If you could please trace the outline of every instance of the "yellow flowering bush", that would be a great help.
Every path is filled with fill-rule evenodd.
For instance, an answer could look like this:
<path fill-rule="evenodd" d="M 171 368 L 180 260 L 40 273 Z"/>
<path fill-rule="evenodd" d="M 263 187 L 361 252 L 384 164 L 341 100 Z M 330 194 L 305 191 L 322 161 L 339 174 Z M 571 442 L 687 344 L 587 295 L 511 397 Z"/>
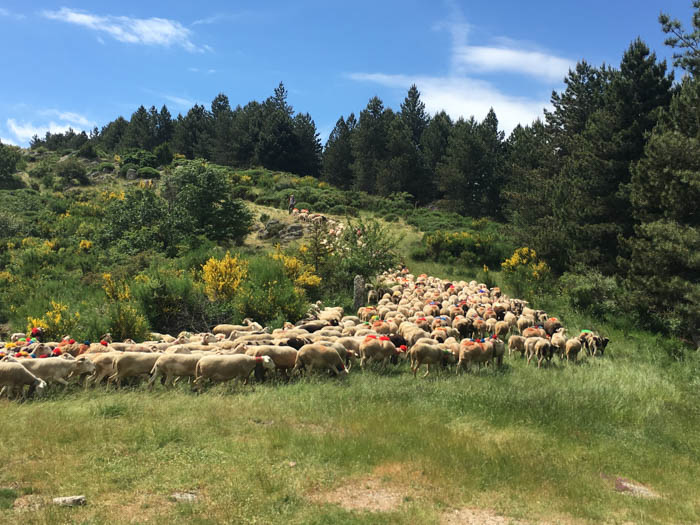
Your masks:
<path fill-rule="evenodd" d="M 229 300 L 233 298 L 242 282 L 248 274 L 248 262 L 235 256 L 232 257 L 228 251 L 221 260 L 210 258 L 202 267 L 202 277 L 205 287 L 205 292 L 211 301 L 222 300 Z"/>
<path fill-rule="evenodd" d="M 43 329 L 45 339 L 50 340 L 57 340 L 61 337 L 71 333 L 79 323 L 80 319 L 80 314 L 76 312 L 70 315 L 68 306 L 59 302 L 51 301 L 51 309 L 43 317 L 39 318 L 27 317 L 27 333 L 31 333 L 32 328 L 39 328 Z"/>
<path fill-rule="evenodd" d="M 278 244 L 276 253 L 272 255 L 273 259 L 283 262 L 285 274 L 293 281 L 295 286 L 307 290 L 312 290 L 319 286 L 321 282 L 321 277 L 314 274 L 312 266 L 293 256 L 284 255 L 280 250 Z"/>
<path fill-rule="evenodd" d="M 122 281 L 114 282 L 110 273 L 103 273 L 102 277 L 103 279 L 103 289 L 109 300 L 114 301 L 127 301 L 131 298 L 130 287 L 126 282 Z"/>
<path fill-rule="evenodd" d="M 91 241 L 84 239 L 80 241 L 79 246 L 79 251 L 83 252 L 87 252 L 91 249 L 93 245 L 92 241 Z"/>
<path fill-rule="evenodd" d="M 505 278 L 517 293 L 531 292 L 535 291 L 541 287 L 550 275 L 551 269 L 545 261 L 538 259 L 536 251 L 528 247 L 523 247 L 515 250 L 511 257 L 502 262 L 501 267 Z"/>

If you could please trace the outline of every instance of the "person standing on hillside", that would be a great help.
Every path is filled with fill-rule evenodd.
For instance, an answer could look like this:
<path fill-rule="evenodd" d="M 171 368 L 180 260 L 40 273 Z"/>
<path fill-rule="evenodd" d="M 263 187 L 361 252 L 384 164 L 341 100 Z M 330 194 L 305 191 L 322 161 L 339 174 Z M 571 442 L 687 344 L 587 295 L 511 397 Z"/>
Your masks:
<path fill-rule="evenodd" d="M 294 195 L 292 194 L 289 199 L 288 210 L 289 214 L 291 214 L 294 207 L 295 207 L 296 201 Z"/>

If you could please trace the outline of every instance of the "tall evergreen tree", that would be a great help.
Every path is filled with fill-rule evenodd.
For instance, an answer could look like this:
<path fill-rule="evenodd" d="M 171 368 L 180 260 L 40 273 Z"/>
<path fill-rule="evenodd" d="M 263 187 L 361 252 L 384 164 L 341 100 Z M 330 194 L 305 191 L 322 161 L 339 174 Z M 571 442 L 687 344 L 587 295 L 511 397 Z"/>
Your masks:
<path fill-rule="evenodd" d="M 425 110 L 425 105 L 420 99 L 420 93 L 414 83 L 410 88 L 404 101 L 401 105 L 400 117 L 408 128 L 411 133 L 411 140 L 415 146 L 419 146 L 421 137 L 429 122 L 429 117 Z"/>
<path fill-rule="evenodd" d="M 212 125 L 212 160 L 216 163 L 224 165 L 230 165 L 234 164 L 234 155 L 232 147 L 233 137 L 233 113 L 231 109 L 228 97 L 225 94 L 221 93 L 214 98 L 211 105 Z"/>
<path fill-rule="evenodd" d="M 321 170 L 321 161 L 322 147 L 315 123 L 308 113 L 303 114 L 297 113 L 293 119 L 294 129 L 294 134 L 297 142 L 296 155 L 296 160 L 294 164 L 293 171 L 299 174 L 319 177 Z"/>
<path fill-rule="evenodd" d="M 166 105 L 163 105 L 157 117 L 156 134 L 156 143 L 159 145 L 171 141 L 174 133 L 174 124 L 170 113 Z"/>
<path fill-rule="evenodd" d="M 126 148 L 133 148 L 148 149 L 152 147 L 154 126 L 152 124 L 150 114 L 142 104 L 132 115 L 127 129 L 123 139 L 123 146 Z"/>
<path fill-rule="evenodd" d="M 353 185 L 353 173 L 351 167 L 353 162 L 352 145 L 352 132 L 355 122 L 354 114 L 350 114 L 347 121 L 341 116 L 338 120 L 327 141 L 323 154 L 323 180 L 335 186 L 345 189 L 350 189 Z"/>
<path fill-rule="evenodd" d="M 642 157 L 646 134 L 653 129 L 661 109 L 669 104 L 671 93 L 672 75 L 666 75 L 666 62 L 657 62 L 656 57 L 642 41 L 637 38 L 623 55 L 619 71 L 613 73 L 604 96 L 603 107 L 591 115 L 584 131 L 573 142 L 571 156 L 565 160 L 561 172 L 587 199 L 578 205 L 581 212 L 580 224 L 585 226 L 576 237 L 577 244 L 576 259 L 597 267 L 608 273 L 616 272 L 616 258 L 619 253 L 618 237 L 631 235 L 633 224 L 627 187 L 631 166 Z"/>
<path fill-rule="evenodd" d="M 421 147 L 426 173 L 426 181 L 422 200 L 428 201 L 432 199 L 436 196 L 436 170 L 438 165 L 443 159 L 447 150 L 448 141 L 453 125 L 452 121 L 445 111 L 441 111 L 430 120 L 421 137 Z"/>
<path fill-rule="evenodd" d="M 387 156 L 386 146 L 388 126 L 395 116 L 391 110 L 385 110 L 383 102 L 376 96 L 369 100 L 367 107 L 361 113 L 356 127 L 352 135 L 352 148 L 354 160 L 352 167 L 355 188 L 371 193 L 375 192 L 378 173 L 383 166 Z"/>
<path fill-rule="evenodd" d="M 624 243 L 630 255 L 619 261 L 627 271 L 627 283 L 636 293 L 637 306 L 663 329 L 699 339 L 700 335 L 700 220 L 697 204 L 700 199 L 700 81 L 696 78 L 686 78 L 661 122 L 655 129 L 645 147 L 645 155 L 634 167 L 629 190 L 633 216 L 638 222 L 631 237 Z"/>
<path fill-rule="evenodd" d="M 693 0 L 693 6 L 695 10 L 692 16 L 692 25 L 693 31 L 689 32 L 684 29 L 680 21 L 676 19 L 671 19 L 668 14 L 662 13 L 659 17 L 663 32 L 670 36 L 666 39 L 665 44 L 682 51 L 675 52 L 673 56 L 674 60 L 674 65 L 681 67 L 692 75 L 697 77 L 700 72 L 700 0 Z"/>
<path fill-rule="evenodd" d="M 187 159 L 202 158 L 210 158 L 211 151 L 212 119 L 211 115 L 204 106 L 197 104 L 190 109 L 185 117 L 179 115 L 176 122 L 173 141 L 175 150 L 185 155 Z"/>

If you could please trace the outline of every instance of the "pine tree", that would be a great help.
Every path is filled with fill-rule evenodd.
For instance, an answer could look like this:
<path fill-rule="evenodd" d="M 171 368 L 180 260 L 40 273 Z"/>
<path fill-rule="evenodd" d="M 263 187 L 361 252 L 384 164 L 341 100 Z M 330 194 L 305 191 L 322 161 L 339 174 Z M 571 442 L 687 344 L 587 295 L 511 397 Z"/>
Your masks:
<path fill-rule="evenodd" d="M 211 115 L 204 106 L 197 104 L 190 109 L 185 117 L 179 115 L 175 125 L 173 144 L 176 151 L 185 155 L 188 159 L 201 158 L 205 159 L 210 158 L 211 151 L 212 119 Z"/>
<path fill-rule="evenodd" d="M 319 177 L 321 170 L 321 159 L 322 147 L 315 123 L 308 113 L 302 114 L 295 114 L 293 121 L 294 125 L 294 134 L 297 142 L 296 155 L 293 171 L 298 174 Z"/>
<path fill-rule="evenodd" d="M 350 114 L 347 121 L 341 116 L 330 134 L 323 153 L 323 180 L 335 186 L 345 189 L 350 189 L 353 185 L 353 173 L 351 167 L 353 162 L 352 147 L 352 128 L 348 124 L 349 121 L 354 128 L 355 121 L 354 114 Z"/>
<path fill-rule="evenodd" d="M 233 115 L 228 98 L 225 94 L 221 93 L 214 98 L 211 105 L 212 125 L 212 155 L 211 160 L 216 163 L 224 165 L 231 165 L 234 163 L 233 152 L 231 145 L 233 141 Z"/>
<path fill-rule="evenodd" d="M 166 105 L 163 105 L 157 117 L 156 134 L 156 143 L 159 145 L 171 141 L 174 133 L 174 124 L 170 113 Z"/>
<path fill-rule="evenodd" d="M 414 83 L 410 88 L 404 101 L 401 105 L 400 117 L 408 128 L 411 134 L 411 140 L 415 146 L 419 146 L 421 137 L 429 122 L 429 117 L 425 110 L 425 105 L 420 99 L 420 93 Z"/>
<path fill-rule="evenodd" d="M 624 242 L 630 256 L 619 261 L 626 270 L 628 286 L 635 291 L 638 309 L 660 324 L 660 328 L 693 337 L 700 336 L 700 257 L 700 214 L 697 207 L 700 195 L 700 82 L 695 78 L 686 78 L 671 104 L 645 146 L 645 155 L 634 167 L 629 189 L 632 213 L 637 222 L 632 236 Z"/>
<path fill-rule="evenodd" d="M 152 142 L 152 127 L 150 115 L 142 104 L 132 115 L 129 124 L 123 139 L 123 146 L 126 148 L 131 148 L 148 149 Z"/>
<path fill-rule="evenodd" d="M 361 112 L 359 120 L 352 136 L 352 151 L 354 159 L 352 167 L 355 188 L 370 193 L 375 193 L 377 177 L 382 168 L 387 156 L 386 146 L 388 125 L 394 118 L 394 113 L 390 110 L 385 110 L 382 102 L 376 95 L 368 103 L 367 107 Z"/>
<path fill-rule="evenodd" d="M 681 67 L 692 75 L 697 76 L 700 71 L 700 0 L 693 0 L 693 6 L 695 10 L 692 17 L 692 23 L 693 31 L 688 33 L 677 19 L 671 19 L 668 14 L 662 13 L 659 17 L 663 32 L 670 35 L 665 41 L 665 44 L 684 51 L 674 53 L 673 57 L 675 66 Z"/>

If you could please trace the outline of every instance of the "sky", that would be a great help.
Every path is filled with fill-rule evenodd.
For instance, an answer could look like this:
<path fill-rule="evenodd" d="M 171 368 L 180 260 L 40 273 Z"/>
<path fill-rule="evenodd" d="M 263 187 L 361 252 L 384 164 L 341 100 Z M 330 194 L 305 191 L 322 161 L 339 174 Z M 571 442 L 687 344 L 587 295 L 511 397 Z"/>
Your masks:
<path fill-rule="evenodd" d="M 100 128 L 121 115 L 128 119 L 138 106 L 167 105 L 173 116 L 184 113 L 196 102 L 208 107 L 216 94 L 224 92 L 233 106 L 269 97 L 281 80 L 289 92 L 288 101 L 297 112 L 310 113 L 324 142 L 340 116 L 358 115 L 372 96 L 379 96 L 387 107 L 398 109 L 412 83 L 416 84 L 430 114 L 444 110 L 454 119 L 473 116 L 480 121 L 493 106 L 501 129 L 508 133 L 519 123 L 528 125 L 548 107 L 552 91 L 564 89 L 563 77 L 579 61 L 617 66 L 626 48 L 640 36 L 660 58 L 671 58 L 657 19 L 662 10 L 689 26 L 692 0 L 590 0 L 583 2 L 544 0 L 517 1 L 419 0 L 289 1 L 137 2 L 132 0 L 40 2 L 21 0 L 0 0 L 0 141 L 26 147 L 34 134 Z"/>

